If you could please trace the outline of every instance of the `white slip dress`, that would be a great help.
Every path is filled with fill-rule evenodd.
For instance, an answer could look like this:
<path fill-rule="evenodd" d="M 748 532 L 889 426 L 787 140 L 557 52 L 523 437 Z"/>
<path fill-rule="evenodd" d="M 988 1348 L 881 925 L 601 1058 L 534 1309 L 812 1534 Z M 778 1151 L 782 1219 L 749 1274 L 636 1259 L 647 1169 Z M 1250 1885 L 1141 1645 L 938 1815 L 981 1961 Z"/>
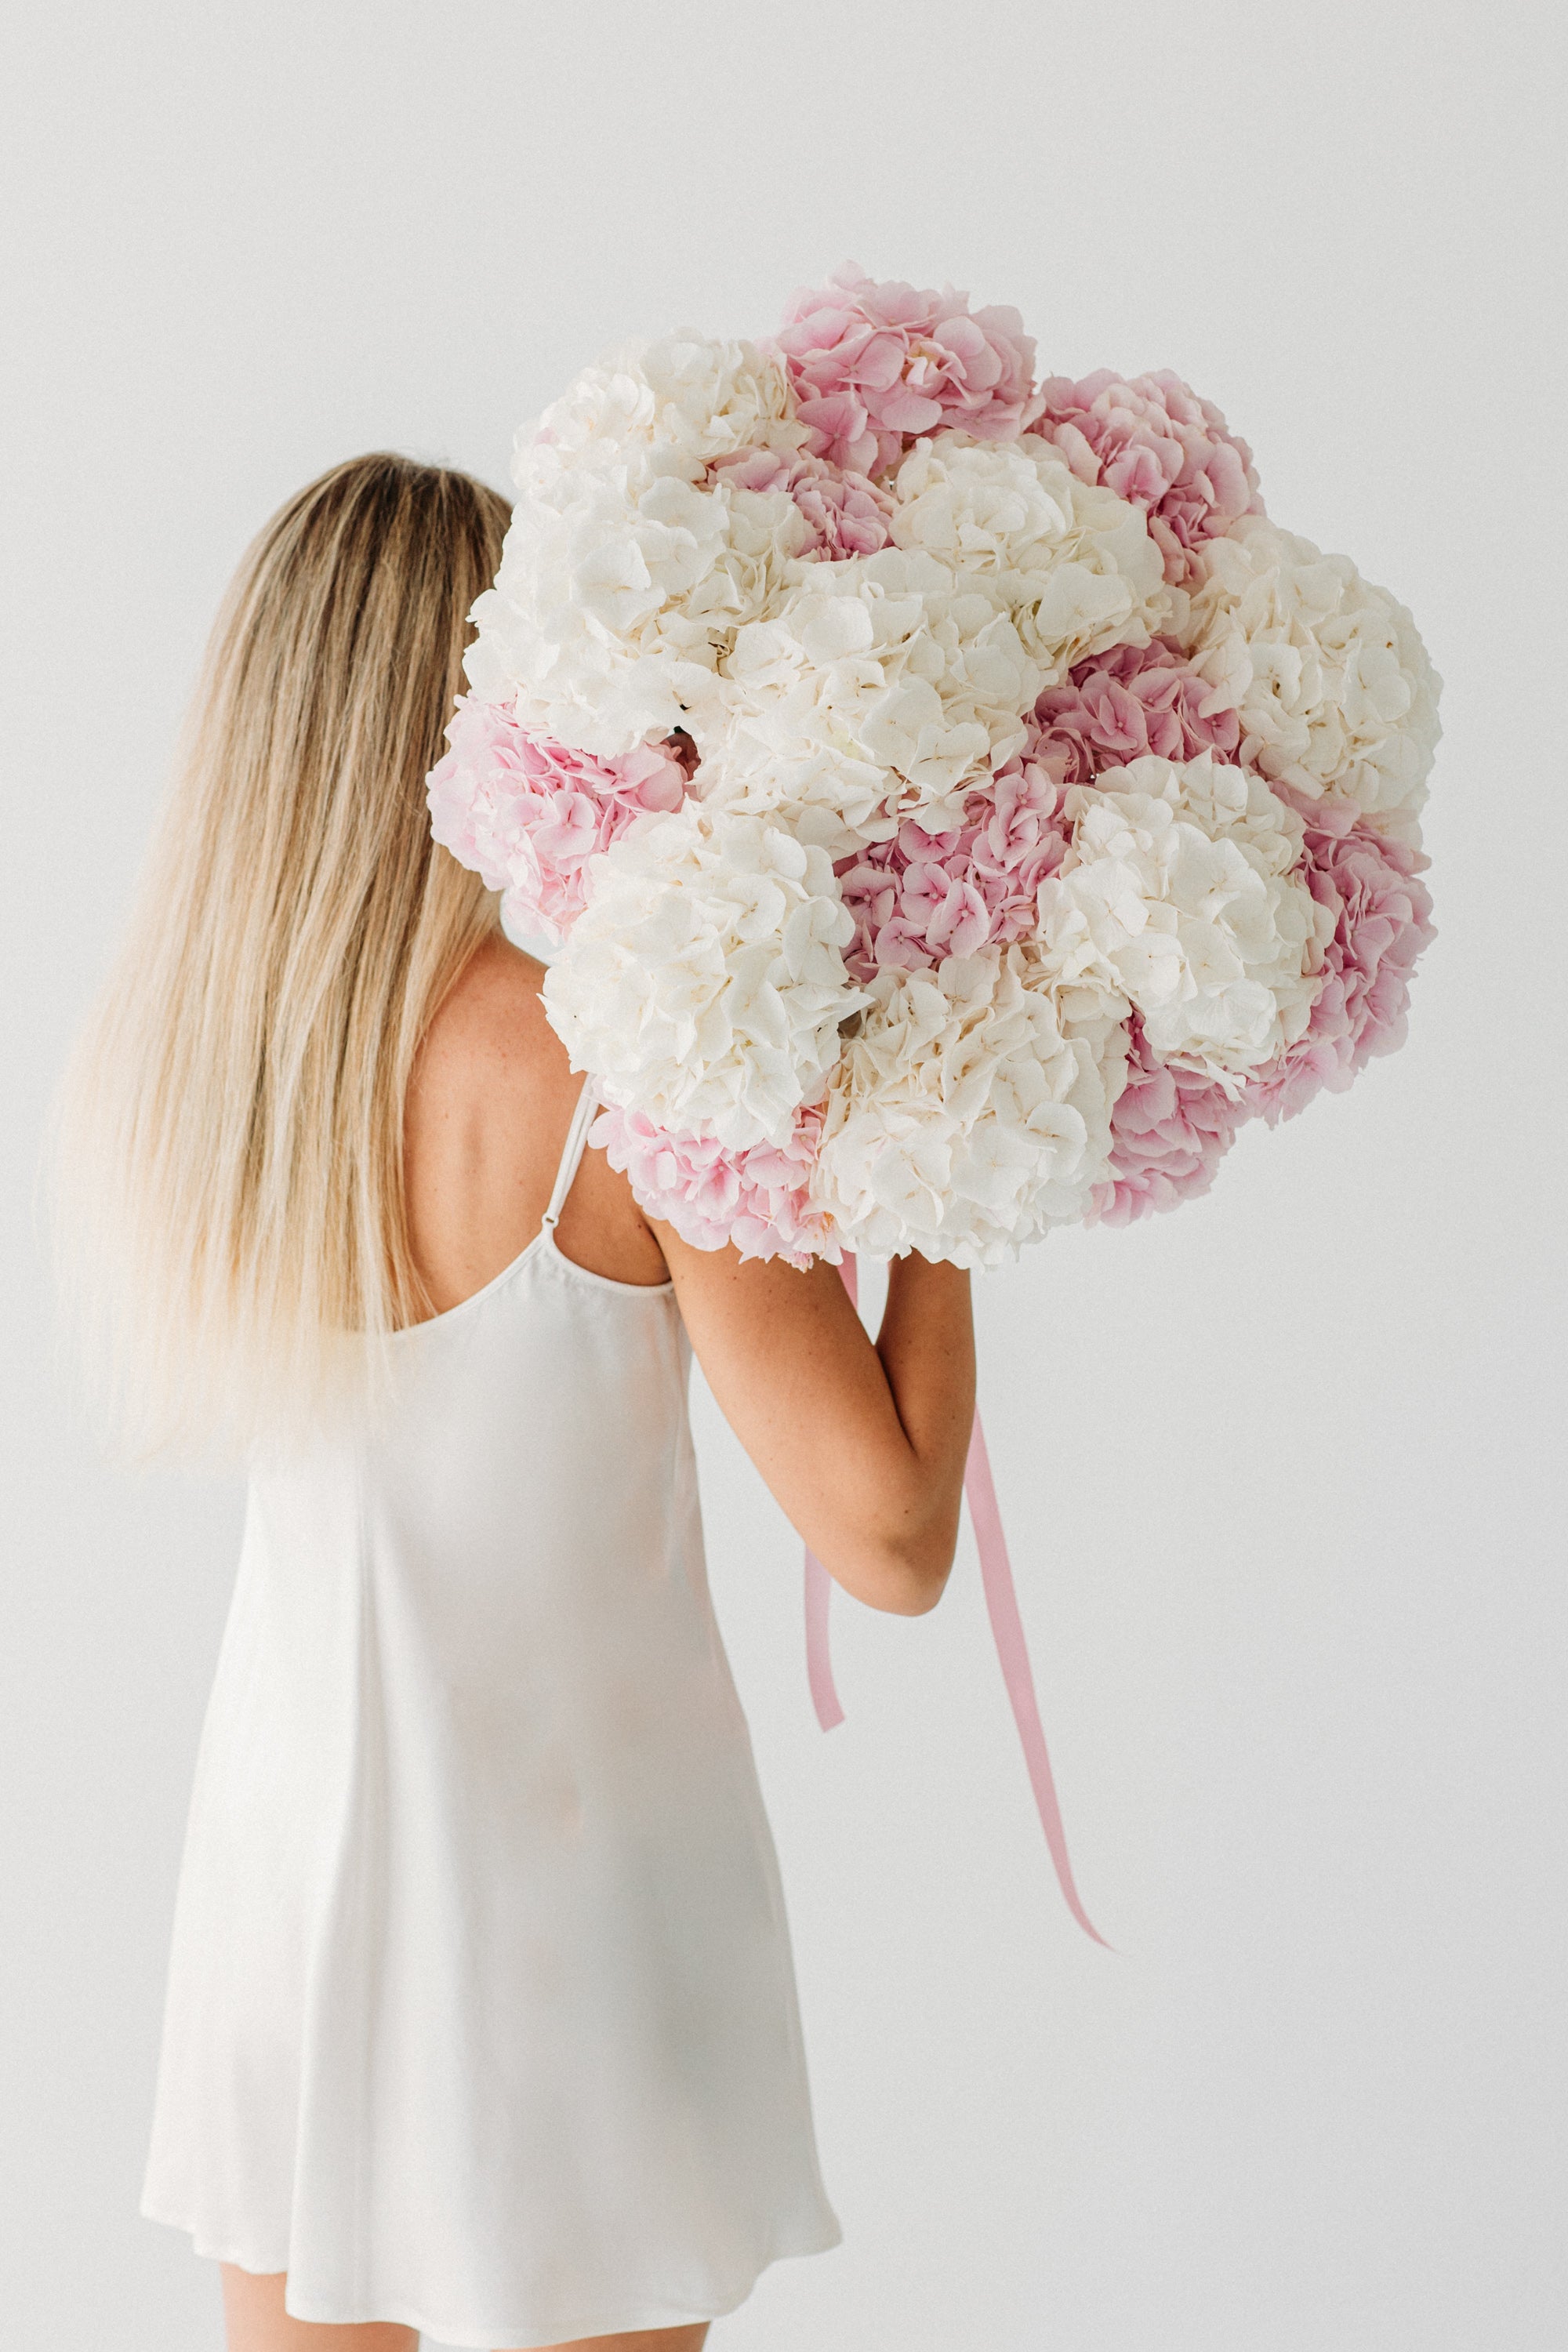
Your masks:
<path fill-rule="evenodd" d="M 584 1087 L 542 1231 L 508 1270 L 460 1306 L 396 1336 L 391 1406 L 252 1476 L 238 1575 L 200 1747 L 176 1909 L 143 2213 L 189 2231 L 199 2251 L 258 2273 L 288 2272 L 287 2309 L 311 2322 L 395 2321 L 485 2352 L 718 2317 L 738 2305 L 771 2260 L 827 2249 L 841 2234 L 819 2179 L 783 1891 L 750 1745 L 708 1591 L 686 1392 L 690 1353 L 671 1287 L 621 1285 L 567 1261 L 552 1239 L 595 1107 Z"/>

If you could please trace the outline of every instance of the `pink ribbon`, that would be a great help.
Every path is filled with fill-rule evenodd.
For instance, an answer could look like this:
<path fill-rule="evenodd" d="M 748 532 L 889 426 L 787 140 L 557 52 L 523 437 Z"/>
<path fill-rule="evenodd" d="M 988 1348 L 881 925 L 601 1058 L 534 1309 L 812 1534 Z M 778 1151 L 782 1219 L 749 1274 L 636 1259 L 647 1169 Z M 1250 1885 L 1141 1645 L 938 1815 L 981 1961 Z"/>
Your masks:
<path fill-rule="evenodd" d="M 831 1663 L 829 1616 L 832 1578 L 807 1547 L 805 1556 L 805 1641 L 808 1684 L 818 1723 L 824 1733 L 837 1727 L 846 1717 L 837 1692 Z M 838 1269 L 852 1305 L 858 1306 L 858 1272 L 856 1257 L 847 1254 Z"/>
<path fill-rule="evenodd" d="M 993 1636 L 1038 1813 L 1060 1890 L 1075 1920 L 1094 1941 L 1113 1950 L 1089 1918 L 1076 1887 L 1041 1719 L 1026 1643 L 981 1421 L 976 1412 L 966 1463 L 964 1483 Z M 817 1719 L 825 1732 L 845 1720 L 832 1674 L 828 1617 L 832 1579 L 808 1549 L 805 1559 L 805 1614 L 808 1682 Z M 855 1263 L 849 1257 L 840 1270 L 852 1301 L 857 1299 Z"/>
<path fill-rule="evenodd" d="M 1112 1949 L 1087 1916 L 1076 1888 L 1040 1716 L 1028 1653 L 981 1421 L 976 1412 L 967 1457 L 964 1486 L 979 1556 L 984 1588 L 994 1639 L 1039 1815 L 1061 1892 L 1075 1919 L 1088 1935 L 1105 1948 Z"/>
<path fill-rule="evenodd" d="M 833 1579 L 808 1548 L 805 1555 L 805 1597 L 806 1656 L 808 1681 L 815 1711 L 821 1728 L 826 1732 L 837 1727 L 846 1718 L 837 1691 L 832 1670 L 828 1615 Z"/>

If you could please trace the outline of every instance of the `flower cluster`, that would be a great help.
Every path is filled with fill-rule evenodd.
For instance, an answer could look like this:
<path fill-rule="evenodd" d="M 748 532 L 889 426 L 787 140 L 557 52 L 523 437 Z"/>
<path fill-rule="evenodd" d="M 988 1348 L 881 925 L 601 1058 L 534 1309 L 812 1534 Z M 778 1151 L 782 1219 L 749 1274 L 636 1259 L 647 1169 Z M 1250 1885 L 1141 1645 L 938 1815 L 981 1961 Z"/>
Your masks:
<path fill-rule="evenodd" d="M 910 1250 L 970 1265 L 991 1265 L 1055 1223 L 1080 1219 L 1109 1151 L 1110 1108 L 1120 1086 L 1122 1048 L 1117 1002 L 1100 991 L 1064 987 L 1048 963 L 1016 946 L 947 958 L 929 971 L 883 972 L 870 986 L 870 1004 L 848 1042 L 827 1104 L 814 1174 L 814 1192 L 847 1244 L 881 1256 Z"/>
<path fill-rule="evenodd" d="M 1277 1059 L 1304 1033 L 1318 989 L 1330 919 L 1297 869 L 1304 830 L 1299 816 L 1258 777 L 1205 755 L 1179 764 L 1152 756 L 1101 772 L 1090 786 L 1074 786 L 1067 796 L 1074 839 L 1061 869 L 1039 889 L 1040 939 L 1063 974 L 1118 991 L 1139 1017 L 1146 1044 L 1158 1061 L 1237 1086 L 1246 1074 Z"/>
<path fill-rule="evenodd" d="M 847 263 L 820 289 L 803 289 L 793 296 L 778 340 L 814 449 L 832 462 L 869 473 L 889 466 L 915 437 L 953 425 L 979 439 L 994 441 L 1017 436 L 1031 392 L 1035 345 L 1011 307 L 971 311 L 967 296 L 951 289 L 923 292 L 903 283 L 876 283 Z"/>
<path fill-rule="evenodd" d="M 1160 637 L 1146 646 L 1121 646 L 1076 667 L 1066 684 L 1041 696 L 1034 716 L 1038 754 L 1070 784 L 1089 783 L 1102 769 L 1152 755 L 1180 762 L 1207 751 L 1228 761 L 1236 760 L 1240 740 L 1239 721 L 1233 708 L 1214 708 L 1206 688 L 1171 639 Z"/>
<path fill-rule="evenodd" d="M 433 836 L 503 895 L 503 912 L 550 943 L 560 944 L 586 903 L 588 860 L 619 836 L 642 814 L 677 809 L 686 795 L 685 769 L 663 745 L 641 744 L 618 758 L 602 760 L 528 733 L 504 706 L 462 697 L 446 735 L 452 749 L 427 779 Z"/>
<path fill-rule="evenodd" d="M 1365 582 L 1347 557 L 1323 555 L 1310 541 L 1281 530 L 1260 515 L 1247 515 L 1226 536 L 1205 544 L 1184 629 L 1188 657 L 1208 688 L 1208 703 L 1237 711 L 1242 757 L 1264 774 L 1309 797 L 1347 803 L 1380 834 L 1413 838 L 1437 739 L 1437 683 L 1409 614 L 1386 592 Z"/>
<path fill-rule="evenodd" d="M 1090 1221 L 1120 1225 L 1206 1191 L 1244 1117 L 1241 1101 L 1219 1083 L 1153 1057 L 1135 1017 L 1131 1024 L 1126 1081 L 1112 1109 L 1110 1166 L 1093 1194 Z"/>
<path fill-rule="evenodd" d="M 936 834 L 908 819 L 891 839 L 872 845 L 838 866 L 839 889 L 857 928 L 846 960 L 856 977 L 869 980 L 883 967 L 931 968 L 950 955 L 969 956 L 989 944 L 1005 945 L 1026 938 L 1037 929 L 1038 887 L 1063 865 L 1070 836 L 1062 789 L 1038 757 L 1018 754 L 966 801 L 959 826 Z"/>
<path fill-rule="evenodd" d="M 1419 876 L 1424 860 L 1408 844 L 1384 836 L 1350 818 L 1345 809 L 1300 803 L 1306 822 L 1301 877 L 1324 912 L 1328 928 L 1320 988 L 1305 1033 L 1258 1081 L 1253 1103 L 1272 1124 L 1301 1108 L 1321 1087 L 1342 1091 L 1373 1056 L 1391 1052 L 1404 1041 L 1409 982 L 1416 959 L 1434 936 L 1429 893 Z"/>
<path fill-rule="evenodd" d="M 595 861 L 592 897 L 545 983 L 544 1004 L 577 1066 L 595 1074 L 606 1101 L 647 1113 L 675 1132 L 707 1133 L 731 1149 L 787 1140 L 797 1108 L 816 1097 L 838 1056 L 841 1026 L 867 1000 L 848 981 L 842 951 L 853 933 L 826 854 L 752 815 L 710 814 L 689 803 L 658 824 L 634 827 Z"/>
<path fill-rule="evenodd" d="M 830 1221 L 812 1202 L 812 1178 L 822 1122 L 821 1108 L 799 1108 L 785 1139 L 726 1150 L 715 1138 L 673 1133 L 658 1126 L 643 1112 L 609 1108 L 601 1112 L 590 1130 L 590 1142 L 605 1150 L 611 1167 L 628 1175 L 634 1192 L 694 1246 L 711 1250 L 732 1243 L 743 1255 L 779 1256 L 802 1270 L 818 1255 L 837 1264 L 843 1255 Z"/>
<path fill-rule="evenodd" d="M 1063 377 L 1043 383 L 1030 414 L 1031 425 L 1054 443 L 1079 479 L 1103 485 L 1144 510 L 1172 583 L 1184 584 L 1194 570 L 1193 551 L 1258 507 L 1258 477 L 1247 445 L 1230 433 L 1219 410 L 1166 370 L 1124 381 L 1104 369 L 1076 383 Z"/>
<path fill-rule="evenodd" d="M 429 787 L 435 836 L 499 891 L 514 927 L 560 945 L 544 986 L 547 1013 L 605 1106 L 592 1133 L 647 1209 L 694 1243 L 804 1264 L 854 1249 L 991 1265 L 1064 1221 L 1120 1223 L 1204 1191 L 1242 1125 L 1284 1118 L 1401 1040 L 1411 971 L 1432 930 L 1416 824 L 1437 736 L 1437 684 L 1409 614 L 1386 593 L 1266 517 L 1250 454 L 1215 407 L 1169 373 L 1034 379 L 1034 346 L 1016 312 L 845 270 L 795 299 L 771 344 L 675 336 L 626 346 L 583 374 L 519 441 L 514 517 L 495 584 L 475 606 L 468 683 Z"/>

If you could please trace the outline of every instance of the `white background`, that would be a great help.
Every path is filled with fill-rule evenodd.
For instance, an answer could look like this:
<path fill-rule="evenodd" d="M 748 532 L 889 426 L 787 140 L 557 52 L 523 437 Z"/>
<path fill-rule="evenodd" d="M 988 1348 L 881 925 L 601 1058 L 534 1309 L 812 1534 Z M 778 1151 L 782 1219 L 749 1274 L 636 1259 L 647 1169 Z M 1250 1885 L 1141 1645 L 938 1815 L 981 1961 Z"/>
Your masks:
<path fill-rule="evenodd" d="M 343 455 L 386 445 L 504 478 L 512 427 L 611 338 L 670 324 L 763 333 L 792 289 L 843 259 L 1021 306 L 1048 370 L 1173 365 L 1221 404 L 1258 452 L 1269 509 L 1410 602 L 1448 683 L 1428 836 L 1442 935 L 1420 977 L 1409 1047 L 1281 1133 L 1247 1133 L 1209 1199 L 1131 1233 L 1066 1235 L 982 1286 L 983 1393 L 1081 1888 L 1118 1957 L 1090 1947 L 1056 1898 L 1005 1712 L 967 1546 L 942 1611 L 912 1623 L 834 1612 L 848 1726 L 824 1741 L 807 1708 L 794 1540 L 704 1402 L 699 1404 L 714 1578 L 773 1811 L 792 1906 L 825 2165 L 847 2245 L 767 2274 L 715 2352 L 1544 2352 L 1563 2341 L 1563 1608 L 1557 1501 L 1563 841 L 1563 428 L 1558 13 L 1543 5 L 70 5 L 29 8 L 11 84 L 6 330 L 16 407 L 7 454 L 4 874 L 4 1383 L 0 2334 L 8 2352 L 207 2352 L 218 2342 L 215 2279 L 178 2237 L 136 2218 L 171 1902 L 193 1754 L 236 1549 L 235 1490 L 102 1468 L 58 1370 L 31 1194 L 42 1107 L 123 911 L 209 615 L 247 538 L 287 493 Z"/>

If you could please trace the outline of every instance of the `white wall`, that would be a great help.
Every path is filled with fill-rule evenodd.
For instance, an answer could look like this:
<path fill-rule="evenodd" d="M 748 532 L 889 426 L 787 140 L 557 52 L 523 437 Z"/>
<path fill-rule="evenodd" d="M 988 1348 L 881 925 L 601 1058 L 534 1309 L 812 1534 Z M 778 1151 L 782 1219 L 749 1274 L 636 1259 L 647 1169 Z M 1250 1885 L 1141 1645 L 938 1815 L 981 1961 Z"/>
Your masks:
<path fill-rule="evenodd" d="M 208 615 L 244 541 L 287 492 L 343 454 L 386 444 L 503 477 L 512 425 L 609 338 L 661 322 L 765 331 L 787 290 L 843 258 L 1021 305 L 1050 367 L 1175 365 L 1217 399 L 1257 449 L 1271 509 L 1409 600 L 1448 683 L 1429 835 L 1442 935 L 1420 979 L 1409 1048 L 1282 1133 L 1247 1135 L 1211 1199 L 1130 1234 L 1070 1234 L 983 1286 L 984 1395 L 1081 1885 L 1119 1958 L 1091 1948 L 1053 1894 L 966 1557 L 936 1617 L 908 1624 L 835 1611 L 848 1726 L 823 1741 L 805 1700 L 794 1543 L 710 1411 L 700 1412 L 714 1574 L 773 1807 L 793 1907 L 826 2165 L 848 2237 L 842 2252 L 777 2270 L 714 2342 L 739 2352 L 1465 2352 L 1562 2342 L 1563 1614 L 1553 1466 L 1560 1074 L 1563 471 L 1556 11 L 1374 0 L 823 5 L 179 5 L 29 9 L 4 209 L 18 268 L 3 309 L 16 375 L 4 646 L 4 1453 L 0 2336 L 9 2351 L 198 2352 L 218 2337 L 208 2269 L 135 2213 L 171 1898 L 192 1756 L 235 1551 L 235 1493 L 100 1468 L 58 1373 L 29 1198 L 40 1108 L 123 908 Z"/>

